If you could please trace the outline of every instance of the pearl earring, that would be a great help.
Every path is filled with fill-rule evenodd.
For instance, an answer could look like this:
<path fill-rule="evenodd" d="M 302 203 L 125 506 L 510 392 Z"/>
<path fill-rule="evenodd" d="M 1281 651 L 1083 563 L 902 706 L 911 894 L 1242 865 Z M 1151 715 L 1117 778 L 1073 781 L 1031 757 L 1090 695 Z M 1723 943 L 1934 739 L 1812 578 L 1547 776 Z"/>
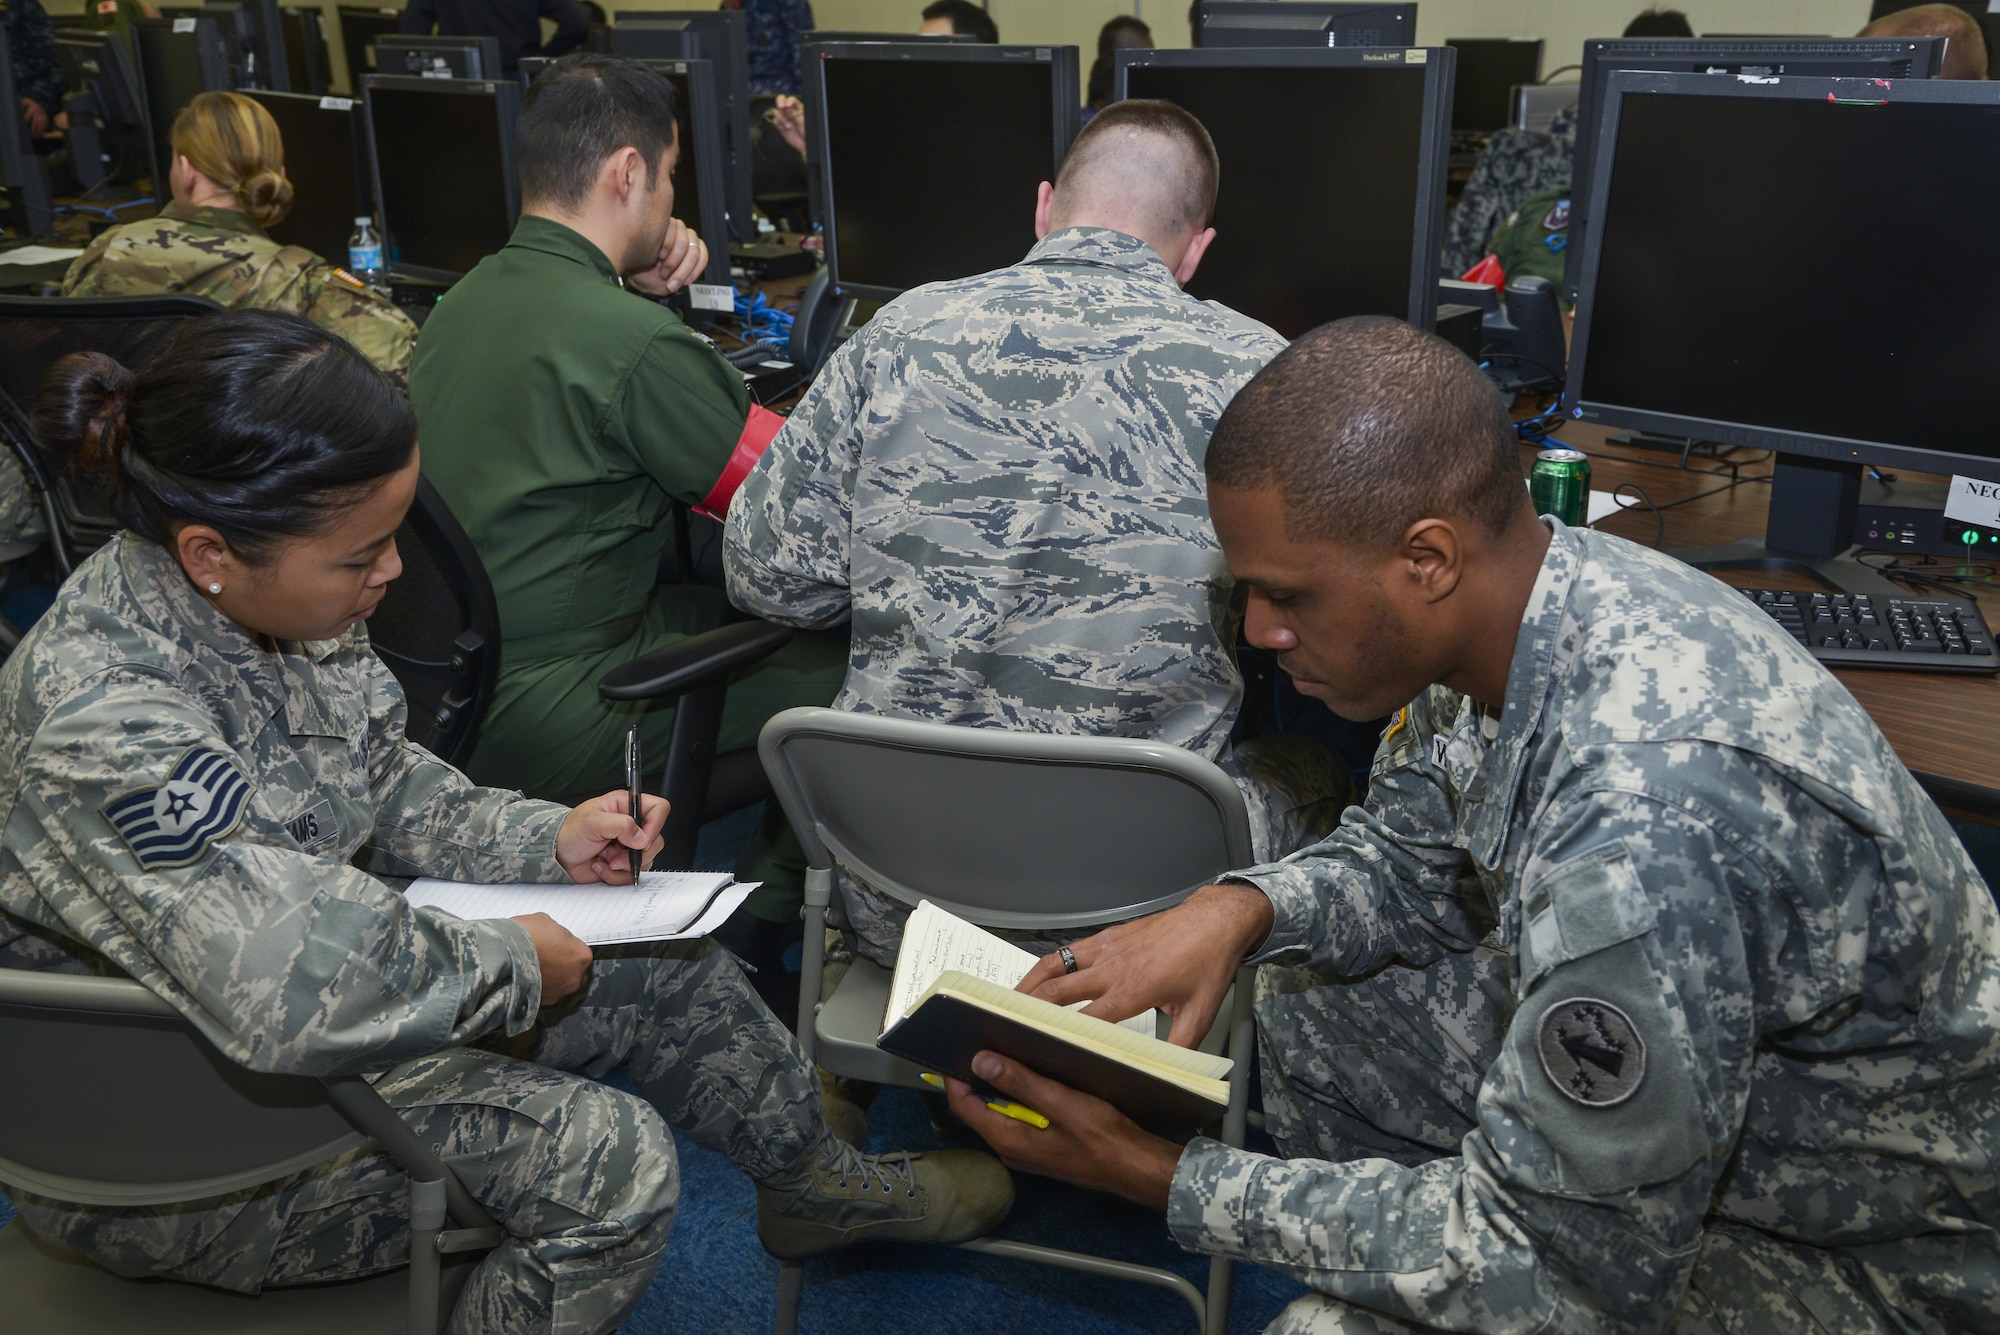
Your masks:
<path fill-rule="evenodd" d="M 212 582 L 208 587 L 208 592 L 212 595 L 218 595 L 222 592 L 223 586 L 218 582 Z"/>

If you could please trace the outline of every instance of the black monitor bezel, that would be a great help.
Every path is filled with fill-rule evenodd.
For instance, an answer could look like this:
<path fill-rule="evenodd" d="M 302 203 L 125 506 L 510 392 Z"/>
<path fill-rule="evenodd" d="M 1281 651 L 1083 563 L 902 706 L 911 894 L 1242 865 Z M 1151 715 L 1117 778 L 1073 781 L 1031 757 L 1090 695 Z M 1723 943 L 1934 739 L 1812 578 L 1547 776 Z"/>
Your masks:
<path fill-rule="evenodd" d="M 108 67 L 114 72 L 87 77 L 86 82 L 124 82 L 123 92 L 131 96 L 133 117 L 115 116 L 99 96 L 98 116 L 107 124 L 147 131 L 148 125 L 144 94 L 134 46 L 122 35 L 106 29 L 68 28 L 56 30 L 54 39 L 60 64 L 63 49 L 68 48 L 79 52 L 73 59 L 84 59 L 83 48 L 91 48 L 102 70 Z"/>
<path fill-rule="evenodd" d="M 133 20 L 131 36 L 133 63 L 147 125 L 148 151 L 151 159 L 156 195 L 164 200 L 168 192 L 171 148 L 167 141 L 176 109 L 159 125 L 152 106 L 151 81 L 147 75 L 140 37 L 142 31 L 161 32 L 166 39 L 182 36 L 192 36 L 205 92 L 230 89 L 228 47 L 215 20 L 206 16 L 181 14 L 157 19 L 143 18 Z M 181 22 L 194 25 L 184 33 L 175 30 Z"/>
<path fill-rule="evenodd" d="M 758 234 L 754 216 L 752 169 L 749 128 L 750 85 L 748 71 L 748 36 L 746 16 L 739 10 L 666 9 L 613 12 L 612 31 L 625 21 L 679 20 L 687 23 L 697 38 L 696 57 L 711 65 L 711 84 L 716 96 L 726 92 L 733 111 L 726 111 L 721 134 L 724 157 L 724 197 L 729 236 L 738 241 L 754 241 Z M 726 35 L 726 52 L 713 51 L 710 34 L 719 27 Z"/>
<path fill-rule="evenodd" d="M 1458 53 L 1470 48 L 1512 48 L 1532 47 L 1535 54 L 1535 76 L 1525 81 L 1525 85 L 1535 85 L 1541 82 L 1546 61 L 1546 41 L 1541 38 L 1507 37 L 1482 38 L 1450 38 L 1444 43 Z M 1469 127 L 1457 132 L 1464 133 L 1492 132 L 1511 124 L 1514 99 L 1510 90 L 1507 109 L 1499 125 L 1485 128 Z M 1459 111 L 1454 89 L 1454 120 Z"/>
<path fill-rule="evenodd" d="M 1947 39 L 1929 38 L 1785 38 L 1722 40 L 1703 38 L 1605 38 L 1586 40 L 1581 57 L 1576 141 L 1572 175 L 1572 207 L 1569 226 L 1569 257 L 1565 263 L 1562 296 L 1574 303 L 1579 283 L 1582 240 L 1589 232 L 1590 171 L 1595 161 L 1595 144 L 1602 121 L 1603 83 L 1607 58 L 1684 57 L 1705 54 L 1738 61 L 1761 56 L 1806 56 L 1817 54 L 1852 59 L 1878 53 L 1884 59 L 1907 54 L 1914 70 L 1927 67 L 1928 73 L 1905 76 L 1915 80 L 1935 79 L 1942 64 Z"/>
<path fill-rule="evenodd" d="M 500 120 L 502 160 L 508 208 L 508 232 L 513 230 L 520 218 L 520 195 L 515 133 L 523 95 L 518 79 L 494 79 L 480 80 L 436 79 L 371 72 L 361 76 L 361 91 L 368 138 L 371 182 L 378 220 L 386 252 L 391 225 L 383 190 L 371 93 L 376 87 L 449 96 L 492 96 Z M 385 261 L 393 273 L 449 284 L 464 276 L 461 271 L 404 262 Z"/>
<path fill-rule="evenodd" d="M 286 5 L 280 7 L 280 23 L 289 28 L 293 20 L 297 21 L 299 44 L 297 52 L 305 82 L 316 86 L 292 88 L 288 91 L 320 96 L 329 95 L 332 87 L 332 64 L 325 12 L 317 5 Z M 286 42 L 288 77 L 293 50 L 289 33 Z"/>
<path fill-rule="evenodd" d="M 701 192 L 701 215 L 696 229 L 708 246 L 709 262 L 700 282 L 732 286 L 729 272 L 730 258 L 727 244 L 723 240 L 727 230 L 725 204 L 726 192 L 708 188 L 708 182 L 726 181 L 720 131 L 713 117 L 698 116 L 694 105 L 687 109 L 692 144 L 680 144 L 682 162 L 689 162 L 704 186 Z M 688 80 L 691 103 L 712 108 L 716 105 L 713 63 L 704 59 L 645 61 L 665 73 L 684 74 Z"/>
<path fill-rule="evenodd" d="M 866 301 L 891 301 L 907 289 L 843 281 L 840 276 L 836 194 L 827 142 L 824 71 L 831 60 L 851 60 L 1050 65 L 1054 117 L 1049 180 L 1053 180 L 1079 128 L 1081 94 L 1078 49 L 1074 46 L 1044 46 L 979 43 L 866 43 L 815 44 L 812 59 L 801 63 L 807 136 L 807 168 L 818 190 L 817 212 L 824 223 L 824 240 L 829 284 L 836 296 Z"/>
<path fill-rule="evenodd" d="M 384 29 L 380 35 L 392 35 L 400 32 L 400 9 L 393 7 L 355 3 L 341 3 L 334 6 L 334 25 L 329 34 L 329 45 L 334 37 L 338 37 L 350 96 L 361 97 L 361 80 L 373 70 L 361 67 L 360 61 L 368 43 L 363 43 L 360 50 L 350 48 L 347 19 L 395 25 Z"/>
<path fill-rule="evenodd" d="M 1417 45 L 1417 3 L 1413 0 L 1292 0 L 1280 6 L 1270 0 L 1202 0 L 1197 17 L 1195 37 L 1203 43 L 1199 49 L 1250 50 L 1283 49 L 1245 44 L 1214 47 L 1207 39 L 1206 32 L 1211 9 L 1233 17 L 1251 18 L 1284 16 L 1295 19 L 1316 13 L 1334 22 L 1374 9 L 1406 9 L 1408 13 L 1404 41 L 1385 43 L 1379 48 L 1329 46 L 1323 49 L 1386 49 L 1399 46 L 1412 47 Z M 1292 49 L 1322 49 L 1301 43 L 1292 45 Z"/>
<path fill-rule="evenodd" d="M 1592 296 L 1602 255 L 1602 231 L 1594 230 L 1582 243 L 1583 300 L 1576 307 L 1564 399 L 1571 419 L 1595 424 L 1628 427 L 1681 439 L 1694 439 L 1849 463 L 1871 464 L 1934 473 L 1958 473 L 2000 482 L 2000 459 L 1742 424 L 1601 403 L 1582 397 L 1595 314 Z M 1608 201 L 1611 165 L 1624 98 L 1632 94 L 1823 101 L 1829 98 L 2000 105 L 2000 84 L 1967 81 L 1911 80 L 1880 82 L 1868 79 L 1791 76 L 1752 83 L 1727 75 L 1649 73 L 1618 70 L 1607 81 L 1602 123 L 1609 132 L 1598 138 L 1591 189 L 1593 204 L 1601 210 Z"/>
<path fill-rule="evenodd" d="M 911 43 L 974 44 L 978 42 L 976 35 L 969 33 L 932 34 L 879 32 L 866 30 L 829 30 L 807 29 L 799 32 L 800 47 L 849 43 L 854 44 Z"/>
<path fill-rule="evenodd" d="M 1451 107 L 1456 54 L 1448 47 L 1206 48 L 1164 50 L 1125 49 L 1113 52 L 1113 99 L 1126 99 L 1129 68 L 1138 65 L 1172 68 L 1407 68 L 1418 63 L 1425 71 L 1423 120 L 1419 130 L 1418 197 L 1414 233 L 1409 301 L 1403 318 L 1423 329 L 1434 329 L 1447 207 L 1446 188 L 1450 157 Z M 1412 50 L 1425 53 L 1421 63 L 1406 59 Z M 1224 188 L 1229 177 L 1224 163 Z"/>
<path fill-rule="evenodd" d="M 390 42 L 390 50 L 403 52 L 433 50 L 445 53 L 460 52 L 477 58 L 480 70 L 479 74 L 460 74 L 454 69 L 449 77 L 469 81 L 498 81 L 509 77 L 501 73 L 502 60 L 497 37 L 487 36 L 394 33 L 380 35 L 375 42 L 378 62 L 381 57 L 383 41 Z M 374 72 L 436 79 L 437 75 L 412 75 L 407 71 L 378 71 Z M 489 57 L 492 65 L 491 71 L 486 68 Z"/>
<path fill-rule="evenodd" d="M 243 89 L 242 94 L 269 107 L 268 98 L 283 103 L 293 103 L 329 114 L 346 113 L 355 155 L 355 179 L 352 184 L 354 206 L 348 213 L 349 218 L 374 214 L 374 171 L 372 159 L 372 143 L 365 111 L 359 99 L 337 95 L 257 89 Z M 346 262 L 345 252 L 320 256 L 337 264 Z M 327 106 L 328 101 L 343 104 L 335 107 Z"/>

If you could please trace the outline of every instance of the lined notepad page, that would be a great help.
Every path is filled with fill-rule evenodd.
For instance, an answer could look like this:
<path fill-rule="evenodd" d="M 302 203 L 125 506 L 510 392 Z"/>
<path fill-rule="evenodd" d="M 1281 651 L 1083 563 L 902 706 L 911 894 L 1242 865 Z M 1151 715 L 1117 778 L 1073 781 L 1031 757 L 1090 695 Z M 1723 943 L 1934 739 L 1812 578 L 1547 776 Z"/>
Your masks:
<path fill-rule="evenodd" d="M 483 885 L 426 878 L 412 882 L 405 895 L 413 905 L 435 907 L 465 919 L 497 919 L 544 913 L 591 946 L 705 936 L 721 925 L 759 883 L 740 883 L 725 873 L 646 872 L 635 886 L 513 884 Z"/>
<path fill-rule="evenodd" d="M 952 969 L 1011 990 L 1037 963 L 1039 956 L 923 900 L 911 914 L 905 926 L 883 1024 L 884 1031 L 904 1017 L 940 974 Z M 1157 1036 L 1158 1012 L 1151 1010 L 1118 1023 L 1122 1027 L 1150 1038 Z M 1067 1008 L 1076 1011 L 1089 1002 L 1079 1002 Z"/>

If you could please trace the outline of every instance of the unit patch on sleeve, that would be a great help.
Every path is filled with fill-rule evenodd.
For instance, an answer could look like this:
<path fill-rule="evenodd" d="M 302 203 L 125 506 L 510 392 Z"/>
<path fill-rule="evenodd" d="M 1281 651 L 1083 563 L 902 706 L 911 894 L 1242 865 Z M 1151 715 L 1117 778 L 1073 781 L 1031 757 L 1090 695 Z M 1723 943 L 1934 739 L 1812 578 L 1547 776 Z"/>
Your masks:
<path fill-rule="evenodd" d="M 213 747 L 196 745 L 181 757 L 163 785 L 127 793 L 105 804 L 101 810 L 147 870 L 185 866 L 200 859 L 213 841 L 230 833 L 240 823 L 251 788 L 233 758 Z"/>
<path fill-rule="evenodd" d="M 1624 1102 L 1636 1092 L 1646 1072 L 1646 1047 L 1626 1012 L 1607 1002 L 1587 997 L 1563 1001 L 1547 1009 L 1539 1022 L 1537 1046 L 1542 1067 L 1557 1090 L 1576 1103 L 1589 1107 L 1608 1108 Z"/>

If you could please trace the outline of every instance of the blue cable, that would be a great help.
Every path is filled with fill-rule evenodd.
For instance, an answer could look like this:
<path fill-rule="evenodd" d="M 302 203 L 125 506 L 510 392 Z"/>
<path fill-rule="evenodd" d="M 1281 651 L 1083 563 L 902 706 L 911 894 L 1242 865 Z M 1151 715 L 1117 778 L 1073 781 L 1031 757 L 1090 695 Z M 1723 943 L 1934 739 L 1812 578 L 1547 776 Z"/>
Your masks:
<path fill-rule="evenodd" d="M 752 342 L 760 342 L 782 349 L 788 346 L 795 318 L 791 313 L 771 306 L 762 290 L 753 288 L 746 291 L 738 291 L 735 296 L 735 313 L 743 325 L 746 339 Z"/>

